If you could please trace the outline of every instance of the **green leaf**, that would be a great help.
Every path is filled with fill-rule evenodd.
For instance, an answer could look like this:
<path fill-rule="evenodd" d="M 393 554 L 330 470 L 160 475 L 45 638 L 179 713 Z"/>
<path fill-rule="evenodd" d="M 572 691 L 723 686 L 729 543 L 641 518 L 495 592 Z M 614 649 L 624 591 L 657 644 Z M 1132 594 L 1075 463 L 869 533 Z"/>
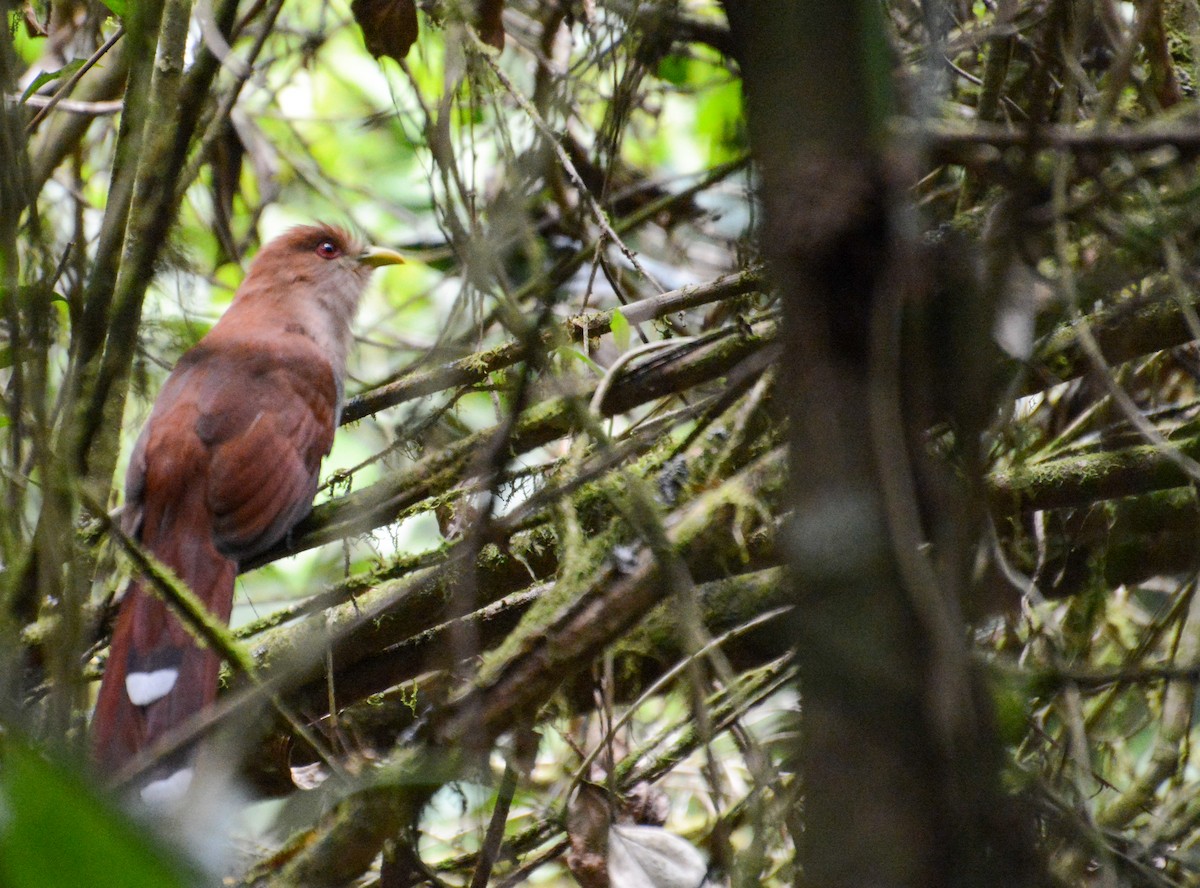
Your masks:
<path fill-rule="evenodd" d="M 699 94 L 696 107 L 695 134 L 702 143 L 707 143 L 709 163 L 714 165 L 731 161 L 744 153 L 746 144 L 741 85 L 732 79 L 707 88 Z"/>
<path fill-rule="evenodd" d="M 48 886 L 88 886 L 92 888 L 180 888 L 193 883 L 162 849 L 152 843 L 144 826 L 136 828 L 124 814 L 100 799 L 79 775 L 49 762 L 36 751 L 9 736 L 0 753 L 0 884 L 9 888 L 44 888 Z"/>
<path fill-rule="evenodd" d="M 674 85 L 681 86 L 687 84 L 689 71 L 688 59 L 681 55 L 667 55 L 660 60 L 657 73 L 659 78 Z"/>
<path fill-rule="evenodd" d="M 628 349 L 631 338 L 631 326 L 623 314 L 619 309 L 614 309 L 611 316 L 610 327 L 614 342 L 620 351 L 624 352 Z"/>
<path fill-rule="evenodd" d="M 23 93 L 20 100 L 21 104 L 26 102 L 28 98 L 42 86 L 65 75 L 69 76 L 83 66 L 85 59 L 77 59 L 54 71 L 42 72 L 32 81 Z"/>
<path fill-rule="evenodd" d="M 115 16 L 124 19 L 128 11 L 128 5 L 127 0 L 100 0 Z"/>

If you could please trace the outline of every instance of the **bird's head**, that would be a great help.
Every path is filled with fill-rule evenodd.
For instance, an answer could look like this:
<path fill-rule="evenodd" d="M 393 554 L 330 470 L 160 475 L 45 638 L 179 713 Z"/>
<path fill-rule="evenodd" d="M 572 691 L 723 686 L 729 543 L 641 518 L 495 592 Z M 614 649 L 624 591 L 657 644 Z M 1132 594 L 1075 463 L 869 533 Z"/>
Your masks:
<path fill-rule="evenodd" d="M 350 326 L 371 273 L 376 267 L 404 263 L 404 258 L 394 250 L 370 246 L 346 230 L 330 225 L 296 226 L 265 245 L 254 260 L 229 309 L 218 325 L 241 336 L 248 330 L 263 330 L 281 327 L 303 331 L 330 353 L 337 366 L 342 366 L 349 344 Z"/>
<path fill-rule="evenodd" d="M 365 281 L 376 267 L 405 263 L 403 256 L 391 249 L 367 245 L 358 237 L 340 227 L 324 224 L 293 227 L 264 246 L 251 266 L 250 275 L 256 275 L 263 267 L 282 277 L 301 275 L 317 281 L 339 277 L 356 278 Z"/>
<path fill-rule="evenodd" d="M 368 245 L 347 230 L 331 225 L 320 224 L 294 227 L 265 245 L 254 260 L 235 300 L 262 299 L 291 302 L 295 309 L 315 303 L 348 325 L 372 271 L 377 267 L 404 263 L 405 259 L 394 250 Z"/>

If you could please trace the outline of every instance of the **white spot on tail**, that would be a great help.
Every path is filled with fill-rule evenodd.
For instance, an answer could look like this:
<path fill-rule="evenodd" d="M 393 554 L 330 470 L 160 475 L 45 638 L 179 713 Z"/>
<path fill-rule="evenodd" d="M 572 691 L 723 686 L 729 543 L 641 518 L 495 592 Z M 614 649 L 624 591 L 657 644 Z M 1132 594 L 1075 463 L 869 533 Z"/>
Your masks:
<path fill-rule="evenodd" d="M 127 675 L 125 681 L 126 690 L 131 702 L 138 706 L 146 706 L 162 698 L 172 690 L 178 678 L 178 670 L 174 668 L 164 668 L 146 672 L 132 672 Z"/>
<path fill-rule="evenodd" d="M 140 790 L 141 799 L 148 805 L 155 807 L 167 806 L 179 801 L 185 794 L 190 784 L 194 771 L 193 767 L 185 767 L 174 772 L 165 778 L 149 783 Z"/>

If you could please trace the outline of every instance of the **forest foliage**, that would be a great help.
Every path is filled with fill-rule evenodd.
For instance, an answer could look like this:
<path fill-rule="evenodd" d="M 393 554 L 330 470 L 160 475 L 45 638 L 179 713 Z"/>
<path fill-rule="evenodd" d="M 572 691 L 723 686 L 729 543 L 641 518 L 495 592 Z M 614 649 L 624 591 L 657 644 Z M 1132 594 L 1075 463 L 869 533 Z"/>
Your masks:
<path fill-rule="evenodd" d="M 0 60 L 0 730 L 0 884 L 182 885 L 219 876 L 238 885 L 580 885 L 785 884 L 803 880 L 803 836 L 855 848 L 855 826 L 825 824 L 804 717 L 839 686 L 812 661 L 846 655 L 846 704 L 891 663 L 866 621 L 821 622 L 822 551 L 871 553 L 869 542 L 815 519 L 806 491 L 825 477 L 826 444 L 841 440 L 799 389 L 861 356 L 872 376 L 861 392 L 861 442 L 878 468 L 903 616 L 931 633 L 909 692 L 924 716 L 969 702 L 971 743 L 916 750 L 946 782 L 928 795 L 992 809 L 980 822 L 936 821 L 963 843 L 944 852 L 962 885 L 1001 882 L 959 863 L 1010 854 L 1007 884 L 1195 885 L 1200 876 L 1200 814 L 1191 754 L 1200 659 L 1200 443 L 1197 186 L 1200 9 L 1193 0 L 1009 0 L 857 3 L 854 56 L 815 14 L 796 46 L 835 57 L 826 77 L 764 89 L 771 48 L 788 45 L 747 2 L 286 2 L 279 0 L 9 3 Z M 344 416 L 313 512 L 281 545 L 242 570 L 231 630 L 204 623 L 169 576 L 153 585 L 228 662 L 219 706 L 177 742 L 205 735 L 202 790 L 155 838 L 115 801 L 129 774 L 91 775 L 85 763 L 87 717 L 105 655 L 114 597 L 147 560 L 114 523 L 128 451 L 169 368 L 216 322 L 259 245 L 295 223 L 341 223 L 408 256 L 406 267 L 378 274 L 358 316 Z M 881 198 L 859 225 L 853 169 L 806 166 L 810 146 L 769 141 L 789 126 L 826 138 L 863 119 Z M 813 277 L 789 274 L 775 184 L 790 176 L 816 183 L 793 206 Z M 796 346 L 795 330 L 821 327 L 795 281 L 850 294 L 827 321 L 832 359 Z M 820 113 L 803 122 L 774 98 L 789 88 Z M 824 225 L 868 234 L 830 251 Z M 839 767 L 871 743 L 846 735 Z"/>

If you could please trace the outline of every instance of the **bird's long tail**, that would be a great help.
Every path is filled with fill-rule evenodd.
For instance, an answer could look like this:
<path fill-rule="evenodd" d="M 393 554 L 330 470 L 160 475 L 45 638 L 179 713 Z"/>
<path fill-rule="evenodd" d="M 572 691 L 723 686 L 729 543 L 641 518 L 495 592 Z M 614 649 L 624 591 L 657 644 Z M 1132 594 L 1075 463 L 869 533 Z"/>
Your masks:
<path fill-rule="evenodd" d="M 146 589 L 144 580 L 134 579 L 120 607 L 92 724 L 92 758 L 103 775 L 111 773 L 215 700 L 220 659 L 216 653 L 200 646 L 160 599 Z M 150 546 L 159 560 L 173 568 L 211 612 L 223 622 L 229 621 L 237 565 L 208 546 L 196 544 L 194 536 L 185 535 L 180 545 L 160 544 Z M 141 790 L 144 798 L 183 789 L 190 779 L 189 756 L 171 757 L 152 772 Z"/>

